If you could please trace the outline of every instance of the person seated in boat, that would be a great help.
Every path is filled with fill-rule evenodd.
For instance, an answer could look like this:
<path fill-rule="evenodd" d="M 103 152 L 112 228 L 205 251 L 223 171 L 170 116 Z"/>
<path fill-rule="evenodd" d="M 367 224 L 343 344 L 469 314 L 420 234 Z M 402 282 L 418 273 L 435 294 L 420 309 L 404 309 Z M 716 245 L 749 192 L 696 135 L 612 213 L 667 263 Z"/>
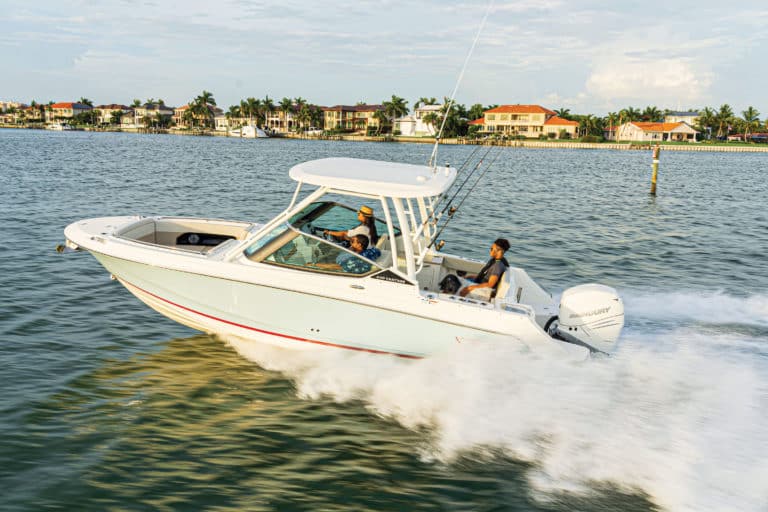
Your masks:
<path fill-rule="evenodd" d="M 510 245 L 506 239 L 498 238 L 491 246 L 490 251 L 490 258 L 478 274 L 474 276 L 466 276 L 467 280 L 474 283 L 464 287 L 460 290 L 459 294 L 463 297 L 468 296 L 488 300 L 494 296 L 502 275 L 510 266 L 504 256 L 505 252 L 509 249 Z"/>
<path fill-rule="evenodd" d="M 331 270 L 341 270 L 347 273 L 362 274 L 369 272 L 372 268 L 370 263 L 356 256 L 356 254 L 369 260 L 374 261 L 381 256 L 381 251 L 375 247 L 368 247 L 369 240 L 366 235 L 359 234 L 354 236 L 350 239 L 350 248 L 355 254 L 351 254 L 345 251 L 340 252 L 335 263 L 315 263 L 313 266 L 324 269 Z"/>
<path fill-rule="evenodd" d="M 331 236 L 339 240 L 351 243 L 351 239 L 356 235 L 365 235 L 369 240 L 371 245 L 375 245 L 378 241 L 378 236 L 373 213 L 373 209 L 364 205 L 357 211 L 357 218 L 360 223 L 358 226 L 345 231 L 340 231 L 324 230 L 323 233 Z"/>

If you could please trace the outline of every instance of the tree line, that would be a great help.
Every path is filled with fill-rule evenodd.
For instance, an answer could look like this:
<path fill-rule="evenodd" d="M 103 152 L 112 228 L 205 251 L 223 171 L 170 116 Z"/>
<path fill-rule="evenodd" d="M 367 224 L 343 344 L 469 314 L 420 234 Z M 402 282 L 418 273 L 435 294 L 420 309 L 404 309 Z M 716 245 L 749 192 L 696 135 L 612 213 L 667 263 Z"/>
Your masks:
<path fill-rule="evenodd" d="M 267 95 L 262 99 L 248 97 L 229 107 L 225 114 L 229 121 L 265 126 L 270 115 L 282 112 L 284 121 L 290 116 L 294 122 L 290 129 L 299 130 L 314 126 L 323 127 L 323 109 L 301 97 L 292 98 L 284 97 L 277 103 Z M 709 107 L 691 110 L 699 114 L 694 128 L 709 137 L 722 139 L 732 134 L 740 134 L 746 139 L 751 134 L 768 129 L 768 118 L 761 122 L 759 111 L 751 105 L 737 115 L 729 104 L 723 104 L 719 108 Z M 572 114 L 568 108 L 555 109 L 556 116 L 579 123 L 579 136 L 600 137 L 627 122 L 662 122 L 671 111 L 652 106 L 641 109 L 630 106 L 615 112 L 610 112 L 604 116 L 589 114 Z M 432 126 L 437 133 L 443 126 L 443 137 L 473 136 L 481 128 L 468 122 L 484 117 L 484 112 L 499 105 L 474 104 L 468 107 L 444 97 L 439 110 L 425 115 L 422 119 L 424 123 Z M 190 126 L 204 129 L 213 127 L 217 104 L 213 94 L 204 90 L 190 101 L 181 119 Z M 390 99 L 381 101 L 382 108 L 373 114 L 379 125 L 370 128 L 378 135 L 384 133 L 396 134 L 395 120 L 409 114 L 408 100 L 393 94 Z M 157 113 L 144 116 L 141 121 L 146 127 L 167 128 L 173 124 L 171 117 Z M 74 115 L 73 123 L 96 125 L 98 116 L 95 109 Z M 138 99 L 133 99 L 132 108 L 166 106 L 162 99 L 149 98 L 143 103 Z M 40 117 L 45 119 L 45 113 L 50 112 L 53 101 L 41 105 L 33 100 L 30 106 L 40 112 Z M 438 105 L 436 97 L 420 97 L 413 105 L 413 111 L 423 105 Z M 113 110 L 109 120 L 109 124 L 119 124 L 125 113 L 121 110 Z M 79 103 L 93 107 L 93 101 L 81 96 Z M 10 108 L 7 112 L 12 113 L 17 109 Z"/>
<path fill-rule="evenodd" d="M 745 139 L 751 134 L 764 130 L 768 130 L 768 118 L 764 121 L 760 121 L 760 112 L 752 106 L 741 112 L 741 116 L 737 116 L 730 105 L 724 104 L 718 108 L 706 107 L 699 109 L 690 109 L 689 112 L 698 112 L 698 119 L 693 127 L 707 136 L 722 139 L 732 134 L 738 134 L 743 135 Z M 582 115 L 571 114 L 569 109 L 563 108 L 554 110 L 559 117 L 579 122 L 579 135 L 584 136 L 589 135 L 602 137 L 605 132 L 614 130 L 623 124 L 629 122 L 663 122 L 665 117 L 673 112 L 667 109 L 661 110 L 655 106 L 647 106 L 642 110 L 630 106 L 602 117 L 589 114 Z"/>

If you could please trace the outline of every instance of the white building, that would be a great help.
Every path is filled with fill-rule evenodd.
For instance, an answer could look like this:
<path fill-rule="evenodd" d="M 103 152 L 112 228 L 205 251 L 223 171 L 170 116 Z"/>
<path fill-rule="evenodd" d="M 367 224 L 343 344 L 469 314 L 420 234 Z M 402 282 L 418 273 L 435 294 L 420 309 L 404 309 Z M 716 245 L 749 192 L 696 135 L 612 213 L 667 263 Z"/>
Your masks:
<path fill-rule="evenodd" d="M 418 137 L 423 136 L 434 137 L 439 129 L 439 125 L 442 120 L 442 115 L 441 110 L 444 105 L 423 105 L 414 110 L 413 114 L 396 119 L 394 129 L 400 131 L 401 135 L 406 136 L 414 136 Z M 436 114 L 435 124 L 425 122 L 425 116 L 428 120 L 433 116 L 427 117 L 430 114 Z"/>
<path fill-rule="evenodd" d="M 696 141 L 696 134 L 700 133 L 684 122 L 670 123 L 640 122 L 629 122 L 623 124 L 618 127 L 618 140 L 623 141 L 648 141 L 652 142 L 673 141 Z"/>
<path fill-rule="evenodd" d="M 684 122 L 691 126 L 697 125 L 699 118 L 699 112 L 693 111 L 670 111 L 665 115 L 664 120 L 665 123 L 675 123 Z"/>

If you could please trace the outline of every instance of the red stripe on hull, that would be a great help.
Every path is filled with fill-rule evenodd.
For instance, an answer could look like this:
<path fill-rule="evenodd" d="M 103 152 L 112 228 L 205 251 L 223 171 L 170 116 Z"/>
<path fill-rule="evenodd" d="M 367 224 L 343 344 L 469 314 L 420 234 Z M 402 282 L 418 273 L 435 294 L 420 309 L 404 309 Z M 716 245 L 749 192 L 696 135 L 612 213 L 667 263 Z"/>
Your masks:
<path fill-rule="evenodd" d="M 388 355 L 392 355 L 403 358 L 416 359 L 421 359 L 421 356 L 408 355 L 384 351 L 337 344 L 315 340 L 279 333 L 269 331 L 223 319 L 186 307 L 159 296 L 147 291 L 120 278 L 120 281 L 144 293 L 173 306 L 184 310 L 219 322 L 260 333 L 287 339 L 331 347 L 377 354 Z"/>

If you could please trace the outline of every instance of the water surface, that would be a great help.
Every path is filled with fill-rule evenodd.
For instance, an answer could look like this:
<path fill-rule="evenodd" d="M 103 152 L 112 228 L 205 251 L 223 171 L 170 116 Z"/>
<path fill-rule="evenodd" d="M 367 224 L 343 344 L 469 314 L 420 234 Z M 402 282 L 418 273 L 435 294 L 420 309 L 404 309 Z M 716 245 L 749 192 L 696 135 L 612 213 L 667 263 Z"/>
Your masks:
<path fill-rule="evenodd" d="M 0 364 L 4 392 L 0 396 L 0 507 L 4 510 L 590 510 L 766 510 L 768 495 L 768 154 L 662 153 L 658 197 L 649 197 L 650 152 L 503 148 L 496 163 L 443 233 L 447 251 L 483 259 L 493 238 L 505 235 L 513 244 L 507 256 L 553 292 L 593 280 L 617 287 L 627 304 L 627 324 L 617 356 L 580 365 L 560 364 L 519 353 L 514 347 L 462 347 L 417 363 L 335 351 L 311 358 L 198 334 L 149 310 L 112 280 L 89 254 L 56 255 L 65 225 L 81 218 L 130 214 L 187 215 L 265 221 L 285 207 L 294 188 L 286 172 L 295 163 L 328 156 L 351 156 L 423 164 L 432 149 L 427 145 L 229 139 L 101 133 L 0 130 L 0 234 Z M 439 160 L 459 167 L 475 147 L 442 147 Z"/>

